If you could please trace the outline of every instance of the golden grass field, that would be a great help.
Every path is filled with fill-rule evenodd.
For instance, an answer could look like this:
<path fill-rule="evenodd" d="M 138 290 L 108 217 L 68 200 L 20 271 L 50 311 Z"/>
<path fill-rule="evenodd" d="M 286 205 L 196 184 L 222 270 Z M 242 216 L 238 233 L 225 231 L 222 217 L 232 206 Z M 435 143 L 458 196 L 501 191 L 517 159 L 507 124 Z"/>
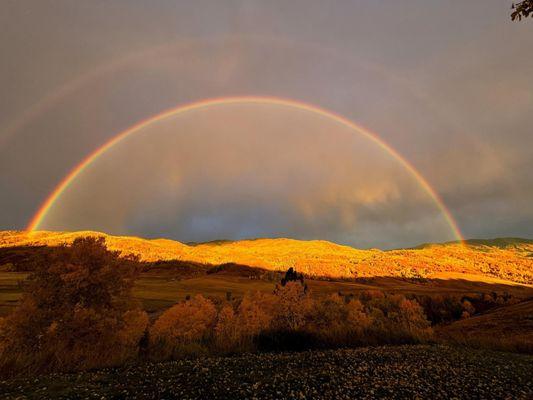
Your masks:
<path fill-rule="evenodd" d="M 189 295 L 201 294 L 225 299 L 226 293 L 231 292 L 233 297 L 240 297 L 247 292 L 272 292 L 276 283 L 270 281 L 239 276 L 220 274 L 213 274 L 187 279 L 173 279 L 168 274 L 152 273 L 143 273 L 137 281 L 134 290 L 134 295 L 142 304 L 144 309 L 149 312 L 155 312 L 169 307 Z M 366 290 L 382 290 L 395 293 L 416 294 L 458 294 L 462 295 L 478 293 L 507 292 L 520 299 L 525 299 L 533 296 L 533 288 L 522 285 L 488 284 L 481 282 L 462 280 L 433 280 L 426 282 L 416 282 L 408 279 L 392 278 L 376 278 L 363 282 L 331 281 L 307 279 L 306 281 L 311 291 L 318 296 L 322 296 L 332 293 L 354 294 Z M 0 272 L 0 316 L 6 316 L 15 306 L 22 293 L 21 285 L 28 274 L 19 272 Z"/>

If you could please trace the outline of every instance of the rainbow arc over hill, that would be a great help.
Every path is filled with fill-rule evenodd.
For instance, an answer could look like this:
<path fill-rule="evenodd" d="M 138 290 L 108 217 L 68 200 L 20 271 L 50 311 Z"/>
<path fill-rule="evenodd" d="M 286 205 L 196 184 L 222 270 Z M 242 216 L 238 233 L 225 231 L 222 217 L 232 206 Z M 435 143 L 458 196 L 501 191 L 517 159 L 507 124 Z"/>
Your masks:
<path fill-rule="evenodd" d="M 234 97 L 227 97 L 206 99 L 172 108 L 164 111 L 139 122 L 119 133 L 88 155 L 69 172 L 57 185 L 42 204 L 30 221 L 26 229 L 31 232 L 39 229 L 48 212 L 62 194 L 77 177 L 103 154 L 117 144 L 129 136 L 155 123 L 171 117 L 191 111 L 227 104 L 267 104 L 287 107 L 321 115 L 349 128 L 356 132 L 365 136 L 391 155 L 407 169 L 439 208 L 457 239 L 462 242 L 464 240 L 456 222 L 447 207 L 437 193 L 411 163 L 385 142 L 375 133 L 337 113 L 304 102 L 283 98 L 260 96 L 236 96 Z"/>

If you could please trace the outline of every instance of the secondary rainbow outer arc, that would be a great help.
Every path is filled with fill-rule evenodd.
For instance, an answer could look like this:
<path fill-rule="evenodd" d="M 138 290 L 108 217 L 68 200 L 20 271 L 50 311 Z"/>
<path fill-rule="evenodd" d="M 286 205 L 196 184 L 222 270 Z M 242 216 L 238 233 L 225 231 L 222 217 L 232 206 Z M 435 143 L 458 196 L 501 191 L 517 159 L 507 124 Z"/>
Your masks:
<path fill-rule="evenodd" d="M 366 136 L 395 158 L 412 174 L 441 210 L 456 237 L 460 241 L 464 240 L 456 222 L 440 197 L 413 165 L 374 133 L 360 125 L 353 122 L 339 114 L 300 101 L 271 97 L 249 96 L 230 97 L 206 99 L 169 109 L 139 122 L 118 134 L 91 153 L 69 172 L 50 194 L 32 218 L 27 227 L 27 231 L 37 230 L 39 226 L 54 203 L 83 170 L 109 149 L 130 135 L 156 122 L 179 114 L 212 106 L 242 103 L 248 104 L 259 103 L 291 107 L 328 117 L 343 125 L 348 127 Z"/>

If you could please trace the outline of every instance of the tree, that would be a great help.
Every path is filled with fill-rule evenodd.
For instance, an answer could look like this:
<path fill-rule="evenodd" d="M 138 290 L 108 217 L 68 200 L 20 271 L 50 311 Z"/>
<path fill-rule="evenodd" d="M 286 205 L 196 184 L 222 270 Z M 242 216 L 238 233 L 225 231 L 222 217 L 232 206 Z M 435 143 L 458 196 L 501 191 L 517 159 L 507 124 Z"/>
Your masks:
<path fill-rule="evenodd" d="M 524 0 L 517 3 L 513 3 L 512 6 L 513 11 L 511 14 L 511 18 L 513 21 L 516 20 L 521 21 L 522 18 L 526 18 L 530 16 L 530 14 L 533 18 L 533 0 Z"/>
<path fill-rule="evenodd" d="M 235 313 L 231 304 L 225 304 L 218 313 L 217 320 L 214 330 L 216 347 L 223 352 L 230 352 L 236 349 L 237 344 L 239 340 L 239 334 L 238 325 L 236 322 L 236 318 Z"/>
<path fill-rule="evenodd" d="M 270 295 L 257 292 L 253 294 L 246 294 L 240 303 L 237 311 L 237 322 L 241 336 L 246 339 L 251 339 L 259 334 L 261 331 L 269 328 L 273 317 L 274 304 L 275 298 L 271 295 Z"/>
<path fill-rule="evenodd" d="M 136 356 L 139 348 L 138 344 L 146 329 L 148 318 L 132 298 L 131 290 L 137 274 L 136 259 L 132 257 L 120 258 L 118 252 L 108 251 L 103 238 L 86 237 L 76 239 L 71 246 L 61 246 L 48 255 L 44 261 L 36 265 L 34 273 L 29 277 L 20 305 L 4 321 L 0 330 L 0 363 L 4 368 L 40 370 L 77 370 L 118 364 Z"/>
<path fill-rule="evenodd" d="M 307 317 L 312 307 L 312 300 L 308 294 L 305 286 L 299 281 L 289 281 L 284 286 L 278 285 L 274 292 L 276 298 L 275 309 L 275 317 L 273 323 L 276 329 L 292 331 L 298 330 L 304 326 Z"/>
<path fill-rule="evenodd" d="M 207 340 L 209 335 L 214 331 L 217 313 L 214 304 L 208 299 L 199 294 L 188 300 L 177 304 L 167 310 L 159 317 L 150 330 L 151 353 L 152 358 L 159 359 L 178 358 L 182 355 L 186 355 L 204 352 L 206 350 L 204 345 Z"/>
<path fill-rule="evenodd" d="M 347 319 L 347 308 L 345 307 L 345 303 L 342 297 L 337 294 L 331 294 L 325 298 L 315 302 L 312 312 L 312 329 L 320 332 L 324 334 L 338 334 L 342 330 Z"/>
<path fill-rule="evenodd" d="M 415 340 L 423 340 L 429 338 L 432 334 L 431 324 L 426 317 L 421 306 L 414 300 L 410 300 L 403 298 L 398 302 L 398 321 L 403 329 Z"/>
<path fill-rule="evenodd" d="M 346 322 L 350 327 L 350 329 L 359 335 L 362 335 L 363 331 L 369 327 L 372 323 L 372 319 L 366 314 L 362 303 L 358 300 L 352 300 L 346 304 L 347 312 Z"/>
<path fill-rule="evenodd" d="M 285 275 L 281 280 L 281 285 L 284 286 L 289 282 L 293 282 L 298 281 L 303 285 L 304 283 L 304 279 L 302 274 L 298 274 L 291 266 L 286 272 Z"/>

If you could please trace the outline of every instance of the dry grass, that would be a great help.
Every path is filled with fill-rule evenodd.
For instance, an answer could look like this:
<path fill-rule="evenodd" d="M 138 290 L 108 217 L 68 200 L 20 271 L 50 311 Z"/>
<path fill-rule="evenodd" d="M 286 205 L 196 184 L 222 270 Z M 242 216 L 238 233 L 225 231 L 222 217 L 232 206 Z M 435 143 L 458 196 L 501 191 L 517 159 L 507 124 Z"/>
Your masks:
<path fill-rule="evenodd" d="M 525 352 L 533 354 L 533 299 L 516 304 L 497 308 L 480 315 L 457 321 L 446 326 L 442 327 L 438 330 L 438 335 L 446 341 L 457 343 L 480 348 L 489 348 L 499 350 Z"/>
<path fill-rule="evenodd" d="M 141 274 L 134 287 L 133 294 L 136 299 L 140 300 L 145 310 L 150 313 L 162 311 L 188 296 L 193 296 L 197 294 L 222 299 L 226 298 L 226 293 L 231 292 L 232 297 L 241 298 L 246 292 L 255 292 L 272 293 L 274 283 L 263 280 L 250 279 L 246 277 L 221 274 L 214 274 L 188 279 L 180 279 L 166 273 Z M 374 278 L 365 282 L 330 281 L 306 279 L 310 289 L 315 296 L 321 297 L 340 292 L 344 294 L 356 294 L 366 290 L 381 290 L 392 293 L 428 295 L 470 295 L 478 293 L 489 293 L 495 291 L 501 293 L 507 292 L 519 299 L 523 299 L 533 296 L 533 289 L 525 286 L 513 285 L 515 286 L 488 284 L 464 280 L 438 280 L 419 282 L 395 278 Z M 28 273 L 6 272 L 0 272 L 0 316 L 6 316 L 15 306 L 22 293 L 20 284 L 26 277 Z"/>

